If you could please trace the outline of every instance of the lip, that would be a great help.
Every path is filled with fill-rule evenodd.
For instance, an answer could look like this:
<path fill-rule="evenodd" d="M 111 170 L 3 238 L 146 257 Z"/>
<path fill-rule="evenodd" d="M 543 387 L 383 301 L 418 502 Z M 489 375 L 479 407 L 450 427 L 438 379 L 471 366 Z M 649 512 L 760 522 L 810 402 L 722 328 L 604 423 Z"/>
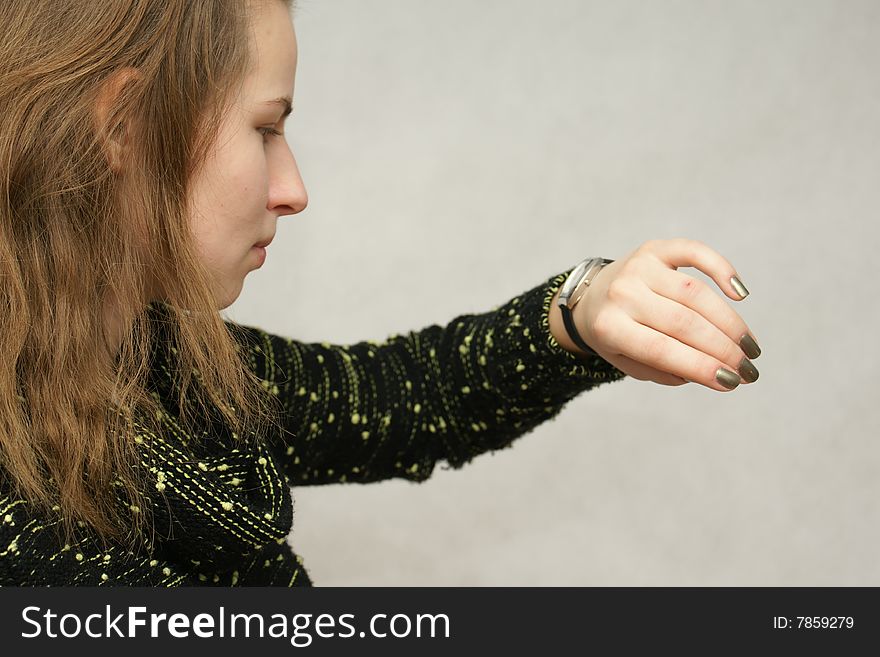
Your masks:
<path fill-rule="evenodd" d="M 267 256 L 266 247 L 259 247 L 255 246 L 251 248 L 258 254 L 258 267 L 260 267 L 265 263 Z"/>
<path fill-rule="evenodd" d="M 274 237 L 274 235 L 265 240 L 257 243 L 253 246 L 260 248 L 264 248 L 268 246 L 273 241 Z"/>

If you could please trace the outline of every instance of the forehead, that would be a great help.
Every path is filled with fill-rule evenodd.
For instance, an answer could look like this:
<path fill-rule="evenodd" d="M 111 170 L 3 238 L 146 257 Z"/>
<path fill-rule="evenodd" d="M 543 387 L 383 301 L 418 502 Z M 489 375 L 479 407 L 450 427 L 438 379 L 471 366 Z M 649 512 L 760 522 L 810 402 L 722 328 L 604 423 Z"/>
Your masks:
<path fill-rule="evenodd" d="M 297 43 L 292 19 L 284 3 L 277 0 L 252 4 L 252 13 L 250 36 L 250 45 L 252 56 L 252 66 L 249 76 L 250 85 L 256 92 L 275 94 L 276 96 L 290 94 L 293 89 L 297 59 Z"/>

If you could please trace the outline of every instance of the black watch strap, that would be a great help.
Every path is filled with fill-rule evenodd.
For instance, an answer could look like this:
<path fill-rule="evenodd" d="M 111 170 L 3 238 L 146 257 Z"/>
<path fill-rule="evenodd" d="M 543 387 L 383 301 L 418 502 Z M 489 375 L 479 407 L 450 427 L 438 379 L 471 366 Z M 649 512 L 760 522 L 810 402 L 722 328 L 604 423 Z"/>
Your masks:
<path fill-rule="evenodd" d="M 576 329 L 571 311 L 568 307 L 563 305 L 560 308 L 566 330 L 569 336 L 578 347 L 590 354 L 597 356 L 599 355 L 585 343 Z"/>

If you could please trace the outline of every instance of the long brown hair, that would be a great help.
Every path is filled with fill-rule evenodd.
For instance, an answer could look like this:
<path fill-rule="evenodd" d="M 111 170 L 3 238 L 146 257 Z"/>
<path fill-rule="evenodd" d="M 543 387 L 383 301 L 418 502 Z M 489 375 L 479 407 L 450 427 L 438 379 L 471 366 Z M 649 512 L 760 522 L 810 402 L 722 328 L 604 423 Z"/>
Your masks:
<path fill-rule="evenodd" d="M 0 3 L 0 108 L 0 472 L 6 487 L 47 514 L 54 512 L 68 542 L 78 526 L 90 526 L 102 540 L 113 538 L 139 542 L 151 522 L 142 505 L 145 473 L 137 465 L 135 434 L 161 434 L 160 407 L 146 386 L 154 331 L 147 317 L 148 289 L 159 290 L 169 312 L 165 329 L 175 348 L 180 377 L 179 422 L 185 429 L 210 409 L 218 410 L 244 444 L 277 420 L 278 410 L 248 367 L 236 340 L 218 312 L 208 276 L 198 259 L 188 223 L 188 193 L 194 176 L 205 163 L 229 102 L 234 98 L 253 62 L 249 44 L 250 0 L 6 0 Z M 116 72 L 135 69 L 121 89 L 104 125 L 94 121 L 96 102 Z M 131 144 L 131 159 L 122 178 L 107 157 L 106 137 L 124 130 Z M 115 356 L 108 352 L 103 318 L 107 307 L 122 324 L 121 346 Z M 118 494 L 132 505 L 119 504 Z"/>

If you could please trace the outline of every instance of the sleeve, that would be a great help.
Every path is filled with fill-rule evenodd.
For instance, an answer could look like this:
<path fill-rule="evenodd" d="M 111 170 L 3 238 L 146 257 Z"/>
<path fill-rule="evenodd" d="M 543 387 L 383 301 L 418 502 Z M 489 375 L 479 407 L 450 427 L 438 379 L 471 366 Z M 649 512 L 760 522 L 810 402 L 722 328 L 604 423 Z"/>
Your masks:
<path fill-rule="evenodd" d="M 45 518 L 33 512 L 30 505 L 25 501 L 0 494 L 0 586 L 139 586 L 162 587 L 193 586 L 198 584 L 190 575 L 178 572 L 174 565 L 148 556 L 140 555 L 113 545 L 102 548 L 97 541 L 86 537 L 73 545 L 61 543 L 56 530 L 57 521 Z"/>
<path fill-rule="evenodd" d="M 369 483 L 394 477 L 420 482 L 429 478 L 437 461 L 443 460 L 457 470 L 480 454 L 508 447 L 517 438 L 557 415 L 565 404 L 582 392 L 627 376 L 599 356 L 576 355 L 561 347 L 549 331 L 549 309 L 553 296 L 569 274 L 570 269 L 513 298 L 488 313 L 459 315 L 445 326 L 433 325 L 403 335 L 393 334 L 385 342 L 363 341 L 349 345 L 301 342 L 235 323 L 245 340 L 251 367 L 269 393 L 281 397 L 285 434 L 277 449 L 291 484 Z"/>

